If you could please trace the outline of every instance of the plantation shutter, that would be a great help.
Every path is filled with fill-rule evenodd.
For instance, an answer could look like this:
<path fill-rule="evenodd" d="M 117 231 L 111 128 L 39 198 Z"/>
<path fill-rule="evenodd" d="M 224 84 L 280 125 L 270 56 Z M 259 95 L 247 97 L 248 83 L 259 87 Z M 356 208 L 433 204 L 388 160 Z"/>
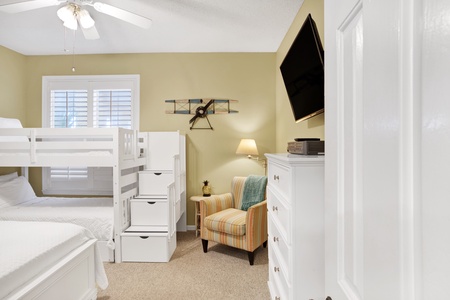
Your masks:
<path fill-rule="evenodd" d="M 74 128 L 87 127 L 88 121 L 88 90 L 52 90 L 51 93 L 50 118 L 50 128 Z"/>
<path fill-rule="evenodd" d="M 94 100 L 94 111 L 93 115 L 94 121 L 94 127 L 102 128 L 109 127 L 113 127 L 132 128 L 132 106 L 131 89 L 125 90 L 94 90 L 93 96 Z"/>
<path fill-rule="evenodd" d="M 139 83 L 136 76 L 123 75 L 125 77 L 105 76 L 93 76 L 91 81 L 89 76 L 76 76 L 74 81 L 69 78 L 52 76 L 48 82 L 43 81 L 43 90 L 49 95 L 43 99 L 43 127 L 60 128 L 78 128 L 95 127 L 99 128 L 118 127 L 133 129 L 139 114 L 132 109 L 139 106 L 137 99 Z M 106 167 L 48 167 L 43 169 L 43 194 L 88 195 L 111 195 L 113 186 L 112 175 L 112 168 Z"/>

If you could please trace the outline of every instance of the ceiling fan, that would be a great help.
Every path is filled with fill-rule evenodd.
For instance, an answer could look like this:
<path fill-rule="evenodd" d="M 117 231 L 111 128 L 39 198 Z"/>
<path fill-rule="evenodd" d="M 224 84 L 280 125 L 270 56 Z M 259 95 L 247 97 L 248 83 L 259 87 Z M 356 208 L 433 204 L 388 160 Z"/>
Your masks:
<path fill-rule="evenodd" d="M 93 7 L 97 11 L 111 16 L 137 26 L 142 28 L 147 29 L 151 26 L 152 20 L 117 7 L 104 3 L 91 0 L 31 0 L 10 4 L 0 5 L 0 11 L 13 14 L 28 11 L 45 7 L 56 6 L 63 4 L 57 11 L 57 16 L 63 21 L 63 25 L 68 28 L 73 30 L 77 30 L 79 25 L 86 39 L 98 39 L 99 35 L 95 27 L 95 22 L 90 15 L 88 11 L 83 7 L 88 6 Z"/>

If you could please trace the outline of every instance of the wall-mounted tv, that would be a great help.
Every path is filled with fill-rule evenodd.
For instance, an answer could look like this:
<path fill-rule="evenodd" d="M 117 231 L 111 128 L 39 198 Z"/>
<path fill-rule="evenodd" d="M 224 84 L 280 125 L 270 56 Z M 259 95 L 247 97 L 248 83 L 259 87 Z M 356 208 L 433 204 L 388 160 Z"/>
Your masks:
<path fill-rule="evenodd" d="M 282 63 L 280 69 L 287 92 L 296 123 L 302 121 L 324 112 L 324 52 L 318 32 L 315 23 L 310 13 L 306 19 Z"/>

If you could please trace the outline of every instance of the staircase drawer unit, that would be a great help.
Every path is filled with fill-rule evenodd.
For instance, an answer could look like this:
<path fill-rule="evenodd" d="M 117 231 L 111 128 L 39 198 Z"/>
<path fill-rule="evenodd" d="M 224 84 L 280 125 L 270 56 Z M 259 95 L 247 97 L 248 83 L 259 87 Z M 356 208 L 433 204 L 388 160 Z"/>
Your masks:
<path fill-rule="evenodd" d="M 172 172 L 168 171 L 140 171 L 139 174 L 139 195 L 143 196 L 144 195 L 151 195 L 149 196 L 158 195 L 167 195 L 167 186 L 174 181 L 174 177 Z"/>
<path fill-rule="evenodd" d="M 168 222 L 168 210 L 169 210 L 167 198 L 146 198 L 141 197 L 130 200 L 131 214 L 131 225 L 152 226 L 167 226 Z"/>
<path fill-rule="evenodd" d="M 172 239 L 168 239 L 168 233 L 146 232 L 125 232 L 121 234 L 122 242 L 122 260 L 125 262 L 168 262 L 170 259 L 176 247 L 176 235 Z"/>

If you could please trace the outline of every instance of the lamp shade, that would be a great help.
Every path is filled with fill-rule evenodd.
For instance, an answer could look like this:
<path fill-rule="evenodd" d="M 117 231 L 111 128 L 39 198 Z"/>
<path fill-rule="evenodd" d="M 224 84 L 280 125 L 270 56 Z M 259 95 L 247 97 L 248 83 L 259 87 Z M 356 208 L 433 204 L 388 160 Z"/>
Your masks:
<path fill-rule="evenodd" d="M 236 151 L 236 154 L 244 154 L 249 156 L 254 155 L 259 155 L 257 148 L 256 143 L 254 139 L 241 139 L 241 140 Z"/>

